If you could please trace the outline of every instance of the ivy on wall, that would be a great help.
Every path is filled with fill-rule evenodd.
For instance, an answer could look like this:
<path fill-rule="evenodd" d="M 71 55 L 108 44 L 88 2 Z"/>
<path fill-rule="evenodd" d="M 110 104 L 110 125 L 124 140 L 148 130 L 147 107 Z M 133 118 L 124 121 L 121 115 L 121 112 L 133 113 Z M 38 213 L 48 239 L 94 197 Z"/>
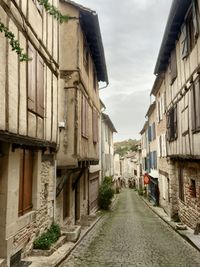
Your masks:
<path fill-rule="evenodd" d="M 15 51 L 19 56 L 20 61 L 25 61 L 29 60 L 28 55 L 25 53 L 23 53 L 23 49 L 21 48 L 18 40 L 16 39 L 14 34 L 0 21 L 0 32 L 3 33 L 4 33 L 4 35 L 9 41 L 9 43 L 13 51 Z"/>
<path fill-rule="evenodd" d="M 23 52 L 23 50 L 20 46 L 19 42 L 16 38 L 13 32 L 12 32 L 0 21 L 0 32 L 4 34 L 4 35 L 9 41 L 9 43 L 12 49 L 12 51 L 15 51 L 19 56 L 20 61 L 26 61 L 31 60 L 29 59 L 27 54 Z M 41 5 L 45 9 L 47 13 L 51 15 L 61 23 L 66 22 L 68 22 L 69 19 L 73 19 L 73 18 L 67 15 L 62 15 L 60 11 L 54 6 L 50 4 L 48 0 L 37 0 L 40 6 Z"/>
<path fill-rule="evenodd" d="M 50 4 L 48 0 L 37 0 L 39 4 L 39 5 L 43 6 L 47 13 L 51 15 L 61 23 L 65 22 L 69 22 L 68 21 L 71 17 L 67 15 L 62 15 L 60 11 L 53 5 Z"/>

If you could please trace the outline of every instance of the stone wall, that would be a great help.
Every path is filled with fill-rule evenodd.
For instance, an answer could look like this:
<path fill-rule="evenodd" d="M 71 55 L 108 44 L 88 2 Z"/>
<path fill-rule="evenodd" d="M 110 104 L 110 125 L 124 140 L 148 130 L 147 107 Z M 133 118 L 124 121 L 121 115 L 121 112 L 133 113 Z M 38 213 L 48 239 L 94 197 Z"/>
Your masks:
<path fill-rule="evenodd" d="M 200 167 L 198 163 L 185 163 L 183 167 L 184 190 L 184 202 L 179 199 L 178 204 L 179 218 L 180 216 L 181 221 L 193 229 L 194 229 L 200 217 Z M 191 193 L 191 180 L 192 178 L 195 182 L 196 186 L 196 197 L 194 197 Z M 179 164 L 178 167 L 180 167 Z"/>

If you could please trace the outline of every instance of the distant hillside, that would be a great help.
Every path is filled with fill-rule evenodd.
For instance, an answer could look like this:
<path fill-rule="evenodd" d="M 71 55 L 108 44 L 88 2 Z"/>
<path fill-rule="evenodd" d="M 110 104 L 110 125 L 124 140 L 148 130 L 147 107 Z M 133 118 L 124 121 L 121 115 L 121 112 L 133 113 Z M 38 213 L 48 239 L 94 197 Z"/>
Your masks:
<path fill-rule="evenodd" d="M 116 142 L 114 143 L 114 147 L 115 153 L 120 154 L 118 155 L 123 156 L 129 151 L 136 151 L 136 145 L 138 142 L 138 140 L 134 140 L 131 139 L 123 141 L 120 142 Z"/>

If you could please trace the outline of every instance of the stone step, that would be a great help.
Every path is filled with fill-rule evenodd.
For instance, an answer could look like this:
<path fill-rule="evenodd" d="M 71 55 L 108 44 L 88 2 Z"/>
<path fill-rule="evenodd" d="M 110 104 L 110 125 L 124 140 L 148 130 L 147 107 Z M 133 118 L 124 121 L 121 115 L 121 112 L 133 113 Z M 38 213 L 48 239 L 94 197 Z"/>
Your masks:
<path fill-rule="evenodd" d="M 0 259 L 0 267 L 6 267 L 7 265 L 6 264 L 6 260 L 1 258 Z"/>

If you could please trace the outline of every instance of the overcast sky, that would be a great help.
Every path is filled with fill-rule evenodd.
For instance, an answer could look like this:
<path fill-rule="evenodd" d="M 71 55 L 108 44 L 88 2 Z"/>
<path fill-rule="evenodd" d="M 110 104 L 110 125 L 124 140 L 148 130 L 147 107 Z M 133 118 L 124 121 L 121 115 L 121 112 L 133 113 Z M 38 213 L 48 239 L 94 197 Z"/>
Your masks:
<path fill-rule="evenodd" d="M 115 140 L 124 140 L 130 138 L 139 138 L 138 134 L 142 127 L 145 121 L 145 115 L 150 102 L 149 94 L 153 84 L 155 77 L 153 73 L 160 46 L 168 16 L 172 0 L 80 0 L 76 0 L 76 2 L 92 9 L 98 13 L 106 60 L 109 78 L 109 86 L 105 89 L 100 91 L 100 95 L 107 108 L 106 112 L 111 118 L 118 132 L 115 136 Z"/>

